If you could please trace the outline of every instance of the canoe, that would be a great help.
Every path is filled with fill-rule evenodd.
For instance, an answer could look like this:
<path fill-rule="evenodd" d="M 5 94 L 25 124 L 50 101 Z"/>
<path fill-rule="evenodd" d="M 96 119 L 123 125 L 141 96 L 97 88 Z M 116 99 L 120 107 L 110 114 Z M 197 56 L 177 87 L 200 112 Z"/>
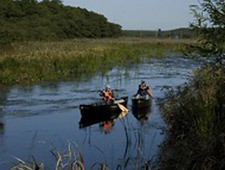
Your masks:
<path fill-rule="evenodd" d="M 125 112 L 121 112 L 117 113 L 117 112 L 115 113 L 113 112 L 105 114 L 101 113 L 94 113 L 94 115 L 91 111 L 89 114 L 87 113 L 89 116 L 82 116 L 80 120 L 79 125 L 80 128 L 84 128 L 92 125 L 100 123 L 101 124 L 105 122 L 109 122 L 113 121 L 113 120 L 118 118 L 121 119 L 127 115 L 127 113 Z"/>
<path fill-rule="evenodd" d="M 120 113 L 121 111 L 121 110 L 118 106 L 117 104 L 111 103 L 97 102 L 99 103 L 95 103 L 87 105 L 80 105 L 80 108 L 81 114 L 83 117 L 88 116 L 90 116 L 90 114 L 101 115 L 112 113 Z M 120 104 L 121 104 L 126 107 L 128 99 L 127 95 L 126 97 L 122 97 L 118 99 L 116 99 L 116 102 Z"/>
<path fill-rule="evenodd" d="M 134 95 L 133 94 L 132 101 L 132 107 L 136 109 L 139 108 L 145 108 L 150 107 L 152 102 L 152 98 L 148 95 L 137 97 Z"/>

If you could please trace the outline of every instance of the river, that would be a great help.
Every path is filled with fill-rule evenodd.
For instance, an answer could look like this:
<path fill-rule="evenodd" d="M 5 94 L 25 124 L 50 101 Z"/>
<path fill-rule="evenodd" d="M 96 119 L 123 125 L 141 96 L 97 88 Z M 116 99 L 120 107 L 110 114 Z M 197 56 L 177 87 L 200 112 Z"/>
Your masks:
<path fill-rule="evenodd" d="M 55 162 L 54 158 L 50 151 L 58 151 L 65 152 L 69 143 L 75 143 L 82 152 L 84 159 L 85 167 L 89 167 L 98 162 L 102 163 L 106 162 L 109 169 L 115 169 L 119 166 L 129 169 L 130 168 L 135 169 L 144 164 L 144 162 L 156 158 L 159 151 L 159 146 L 164 139 L 163 129 L 167 127 L 161 116 L 157 101 L 165 96 L 165 91 L 164 87 L 170 87 L 174 88 L 183 84 L 189 79 L 193 69 L 199 67 L 199 62 L 181 57 L 167 57 L 169 58 L 154 59 L 138 65 L 131 65 L 126 69 L 116 67 L 103 75 L 97 74 L 91 78 L 64 82 L 52 83 L 43 83 L 31 86 L 21 86 L 17 85 L 9 87 L 0 87 L 0 169 L 9 169 L 16 162 L 15 157 L 25 160 L 31 160 L 32 155 L 38 163 L 44 162 L 46 169 L 53 167 Z M 106 84 L 110 84 L 115 91 L 116 95 L 120 96 L 129 95 L 128 107 L 130 111 L 125 117 L 114 119 L 112 126 L 106 129 L 98 123 L 84 128 L 80 128 L 79 124 L 81 117 L 79 107 L 80 104 L 86 104 L 96 102 L 99 98 L 99 90 L 103 88 Z M 151 109 L 144 113 L 132 113 L 131 96 L 136 92 L 141 80 L 145 80 L 147 84 L 152 86 L 154 96 Z"/>

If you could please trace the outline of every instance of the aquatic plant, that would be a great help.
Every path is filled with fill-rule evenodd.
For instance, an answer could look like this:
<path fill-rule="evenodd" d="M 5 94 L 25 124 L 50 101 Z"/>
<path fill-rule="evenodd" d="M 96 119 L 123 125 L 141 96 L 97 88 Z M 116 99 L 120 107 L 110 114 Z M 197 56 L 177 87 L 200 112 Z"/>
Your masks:
<path fill-rule="evenodd" d="M 72 145 L 70 142 L 68 145 L 68 147 L 66 151 L 64 152 L 55 151 L 51 151 L 51 152 L 55 159 L 55 163 L 54 170 L 68 169 L 69 170 L 84 170 L 85 168 L 84 163 L 83 156 L 79 148 L 73 141 Z M 24 161 L 21 159 L 17 158 L 15 159 L 19 162 L 18 165 L 12 167 L 11 170 L 44 170 L 44 163 L 42 163 L 39 165 L 34 158 L 35 157 L 32 157 L 32 161 Z M 101 170 L 105 170 L 105 168 L 101 168 Z"/>
<path fill-rule="evenodd" d="M 43 81 L 50 81 L 74 79 L 81 78 L 85 76 L 90 76 L 98 72 L 103 73 L 103 74 L 114 66 L 126 67 L 132 64 L 136 64 L 146 60 L 147 59 L 155 57 L 159 57 L 173 53 L 173 54 L 177 54 L 184 48 L 185 44 L 191 43 L 191 40 L 165 40 L 151 39 L 129 38 L 122 38 L 118 39 L 79 39 L 67 40 L 60 42 L 29 42 L 20 44 L 15 42 L 12 46 L 0 51 L 0 83 L 4 84 L 27 83 L 25 84 Z"/>
<path fill-rule="evenodd" d="M 34 157 L 31 158 L 34 160 L 30 161 L 25 161 L 19 158 L 15 158 L 19 163 L 11 168 L 9 169 L 12 170 L 44 170 L 44 164 L 42 163 L 39 165 L 34 158 Z"/>

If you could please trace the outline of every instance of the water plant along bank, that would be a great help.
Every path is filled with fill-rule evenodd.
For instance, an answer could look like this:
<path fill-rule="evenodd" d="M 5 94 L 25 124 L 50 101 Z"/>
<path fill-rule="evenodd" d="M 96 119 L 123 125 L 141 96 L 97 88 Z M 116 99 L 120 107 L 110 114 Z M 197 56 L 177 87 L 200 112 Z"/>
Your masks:
<path fill-rule="evenodd" d="M 225 128 L 224 124 L 225 120 L 225 67 L 219 68 L 205 67 L 195 73 L 195 75 L 190 82 L 176 93 L 169 94 L 167 99 L 162 106 L 163 110 L 163 114 L 169 126 L 168 138 L 162 148 L 161 158 L 162 168 L 163 169 L 224 169 L 225 154 L 225 143 L 224 132 Z"/>
<path fill-rule="evenodd" d="M 67 40 L 60 42 L 29 42 L 20 44 L 15 42 L 11 47 L 1 49 L 0 54 L 0 84 L 33 83 L 43 81 L 68 80 L 68 79 L 79 78 L 83 76 L 92 75 L 97 72 L 103 73 L 116 65 L 125 67 L 131 63 L 139 63 L 147 58 L 158 57 L 172 53 L 175 54 L 181 52 L 185 45 L 192 42 L 191 40 L 173 40 L 167 39 L 163 40 L 134 38 L 121 38 L 117 39 L 81 39 Z"/>

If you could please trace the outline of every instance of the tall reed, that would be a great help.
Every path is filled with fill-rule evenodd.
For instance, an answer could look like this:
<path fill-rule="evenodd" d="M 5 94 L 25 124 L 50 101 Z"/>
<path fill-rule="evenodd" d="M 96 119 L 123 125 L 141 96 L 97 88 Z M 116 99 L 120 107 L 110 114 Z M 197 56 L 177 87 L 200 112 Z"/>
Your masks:
<path fill-rule="evenodd" d="M 151 39 L 129 38 L 121 38 L 117 39 L 81 39 L 67 40 L 60 42 L 38 42 L 16 43 L 12 44 L 12 46 L 1 50 L 0 53 L 0 84 L 31 83 L 43 81 L 50 81 L 70 79 L 79 78 L 83 76 L 90 76 L 97 72 L 101 72 L 103 73 L 110 69 L 115 65 L 125 67 L 133 63 L 139 63 L 143 61 L 147 58 L 157 57 L 170 54 L 168 53 L 178 54 L 187 43 L 191 43 L 190 40 L 163 40 Z"/>
<path fill-rule="evenodd" d="M 207 67 L 197 71 L 194 77 L 186 86 L 182 88 L 176 93 L 173 92 L 168 95 L 162 106 L 163 114 L 169 126 L 168 137 L 166 141 L 162 147 L 161 160 L 162 169 L 184 169 L 224 169 L 225 167 L 225 68 L 217 68 Z"/>
<path fill-rule="evenodd" d="M 63 170 L 61 169 L 70 170 L 84 170 L 85 168 L 84 163 L 83 156 L 79 148 L 75 144 L 71 145 L 69 142 L 68 147 L 66 152 L 59 152 L 57 151 L 53 152 L 52 150 L 52 155 L 54 156 L 55 160 L 55 164 L 54 169 L 52 166 L 52 169 L 57 170 Z M 36 161 L 32 156 L 33 161 L 23 161 L 22 159 L 16 158 L 16 159 L 19 163 L 11 168 L 9 169 L 12 170 L 45 170 L 44 165 L 43 163 L 39 164 Z M 74 149 L 75 147 L 76 149 L 76 150 Z M 101 170 L 103 170 L 102 168 Z"/>

